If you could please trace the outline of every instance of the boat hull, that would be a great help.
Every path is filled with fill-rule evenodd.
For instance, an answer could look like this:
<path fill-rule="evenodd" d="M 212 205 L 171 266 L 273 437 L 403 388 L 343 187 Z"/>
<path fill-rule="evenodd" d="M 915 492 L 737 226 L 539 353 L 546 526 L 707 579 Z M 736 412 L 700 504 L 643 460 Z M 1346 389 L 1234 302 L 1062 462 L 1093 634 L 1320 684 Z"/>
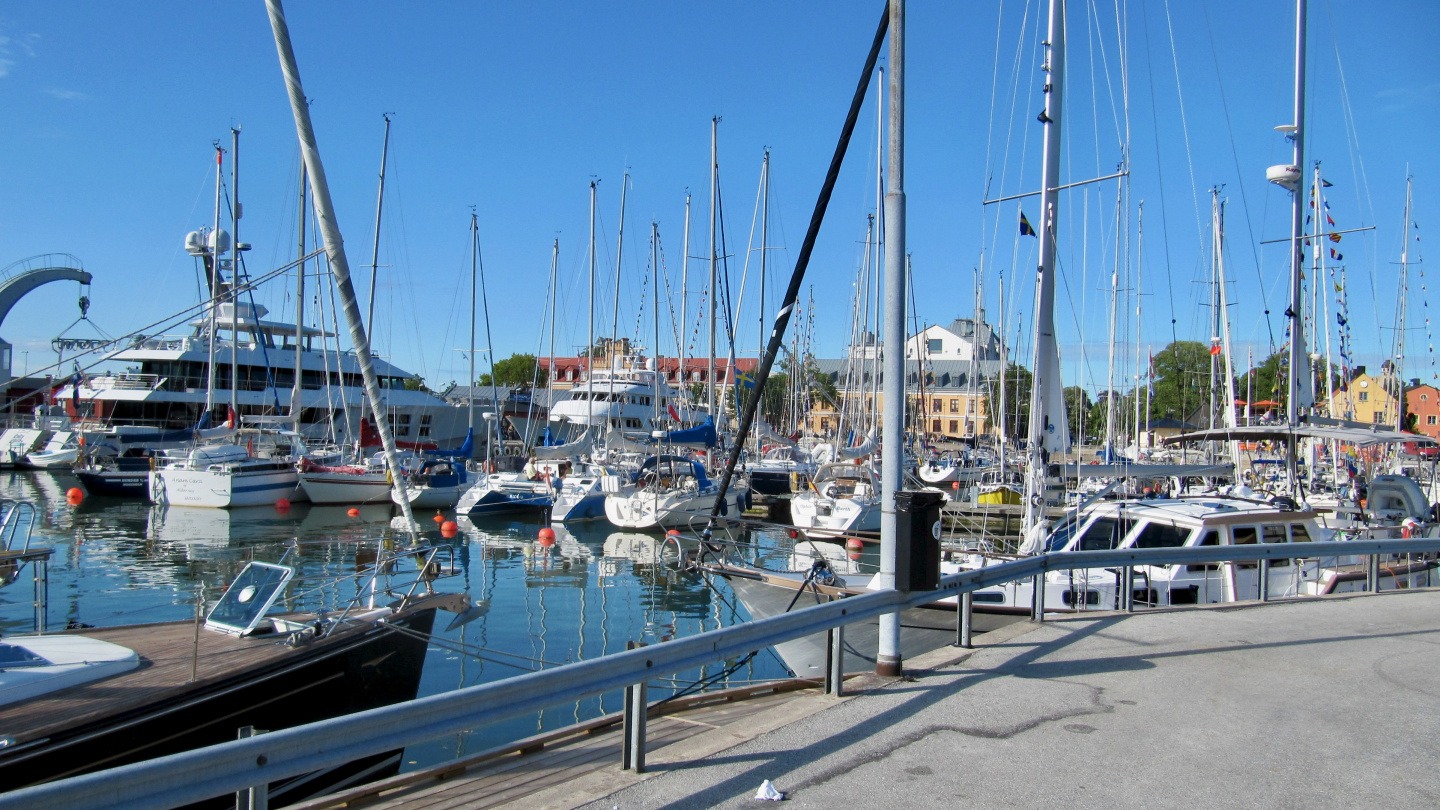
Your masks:
<path fill-rule="evenodd" d="M 150 473 L 150 493 L 152 501 L 171 505 L 213 508 L 230 508 L 273 504 L 282 499 L 295 503 L 308 501 L 309 497 L 300 486 L 298 473 L 292 468 L 251 472 L 229 472 L 204 470 L 162 469 Z"/>
<path fill-rule="evenodd" d="M 149 469 L 140 471 L 121 471 L 114 470 L 97 472 L 76 470 L 74 474 L 88 493 L 93 496 L 136 498 L 146 498 L 149 493 Z"/>
<path fill-rule="evenodd" d="M 385 473 L 363 473 L 355 474 L 307 472 L 299 474 L 300 485 L 312 503 L 323 504 L 337 504 L 382 502 L 388 500 L 393 488 Z"/>
<path fill-rule="evenodd" d="M 0 776 L 8 790 L 234 740 L 239 729 L 246 726 L 272 731 L 413 699 L 417 695 L 427 644 L 426 640 L 379 625 L 337 643 L 312 642 L 261 671 L 245 670 L 164 703 L 117 715 L 103 716 L 32 743 L 0 752 Z M 292 803 L 362 781 L 395 774 L 400 764 L 400 750 L 361 759 L 339 767 L 270 784 L 271 805 Z M 396 620 L 396 624 L 426 635 L 431 630 L 436 609 L 428 607 Z M 192 807 L 235 807 L 235 798 L 230 794 Z"/>

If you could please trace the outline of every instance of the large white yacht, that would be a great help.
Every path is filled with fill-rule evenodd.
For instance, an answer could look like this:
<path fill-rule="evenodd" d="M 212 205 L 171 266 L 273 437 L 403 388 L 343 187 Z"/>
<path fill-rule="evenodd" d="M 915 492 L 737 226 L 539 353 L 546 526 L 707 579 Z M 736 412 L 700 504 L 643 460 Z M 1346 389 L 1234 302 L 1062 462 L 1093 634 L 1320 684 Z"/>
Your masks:
<path fill-rule="evenodd" d="M 73 401 L 70 383 L 58 390 L 55 401 L 64 402 L 71 418 L 82 424 L 125 424 L 172 430 L 194 427 L 205 407 L 208 377 L 210 317 L 189 321 L 190 335 L 148 337 L 113 355 L 112 360 L 132 365 L 126 371 L 93 375 L 80 382 L 78 414 Z M 215 320 L 215 393 L 213 399 L 222 410 L 229 405 L 233 370 L 236 410 L 244 424 L 256 417 L 288 414 L 297 350 L 297 328 L 292 324 L 265 320 L 266 307 L 243 301 L 218 305 Z M 358 362 L 354 352 L 320 348 L 332 334 L 308 326 L 300 330 L 299 350 L 302 370 L 301 410 L 298 431 L 308 441 L 332 438 L 343 444 L 360 438 L 361 416 L 369 416 Z M 458 445 L 465 437 L 468 421 L 464 406 L 456 407 L 430 392 L 405 388 L 413 375 L 376 357 L 372 362 L 378 377 L 388 419 L 399 447 L 421 449 Z"/>
<path fill-rule="evenodd" d="M 658 430 L 672 430 L 700 426 L 706 419 L 706 412 L 689 407 L 687 397 L 668 383 L 657 369 L 654 358 L 617 354 L 607 366 L 597 366 L 589 378 L 572 389 L 567 400 L 554 403 L 550 409 L 549 439 L 551 443 L 575 441 L 591 425 L 597 426 L 599 436 L 608 430 L 644 432 L 647 436 Z"/>

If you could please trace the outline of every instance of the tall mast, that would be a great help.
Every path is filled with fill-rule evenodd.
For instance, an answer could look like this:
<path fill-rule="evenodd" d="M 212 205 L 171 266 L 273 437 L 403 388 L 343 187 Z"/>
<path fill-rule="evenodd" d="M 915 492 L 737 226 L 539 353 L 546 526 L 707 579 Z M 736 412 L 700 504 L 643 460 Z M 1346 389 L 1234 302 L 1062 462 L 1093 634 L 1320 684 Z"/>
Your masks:
<path fill-rule="evenodd" d="M 369 342 L 356 298 L 341 234 L 337 222 L 306 101 L 280 0 L 265 0 L 294 118 L 303 159 L 309 174 L 317 221 L 323 238 L 336 286 L 339 291 L 370 406 L 374 415 L 389 469 L 394 473 L 392 480 L 412 541 L 419 537 L 409 500 L 405 495 L 394 439 L 387 421 L 383 418 L 384 406 L 377 377 L 371 359 Z"/>
<path fill-rule="evenodd" d="M 216 382 L 215 362 L 217 334 L 217 311 L 221 293 L 220 264 L 221 240 L 220 241 L 223 173 L 223 149 L 217 140 L 214 145 L 216 152 L 215 198 L 214 211 L 214 225 L 211 235 L 209 249 L 209 288 L 210 300 L 209 311 L 206 404 L 206 414 L 213 410 L 213 394 Z"/>
<path fill-rule="evenodd" d="M 553 388 L 553 382 L 559 378 L 555 368 L 555 345 L 554 341 L 556 300 L 558 296 L 557 281 L 559 240 L 557 236 L 554 240 L 552 248 L 552 263 L 550 273 L 550 296 L 549 341 L 550 349 L 546 388 Z"/>
<path fill-rule="evenodd" d="M 660 365 L 660 331 L 659 298 L 659 249 L 658 222 L 652 220 L 652 240 L 651 249 L 653 303 L 654 347 L 651 352 L 654 365 L 653 387 L 654 393 L 652 400 L 653 407 L 652 426 L 658 424 L 661 411 L 660 402 L 662 371 Z"/>
<path fill-rule="evenodd" d="M 1143 199 L 1137 204 L 1137 230 L 1135 290 L 1136 296 L 1135 317 L 1135 351 L 1136 387 L 1134 397 L 1134 420 L 1136 461 L 1140 459 L 1142 429 L 1141 414 L 1141 388 L 1146 370 L 1142 364 L 1141 337 L 1141 284 L 1143 264 Z"/>
<path fill-rule="evenodd" d="M 622 194 L 617 241 L 617 253 L 615 269 L 615 291 L 612 315 L 612 326 L 607 361 L 611 370 L 615 368 L 614 360 L 616 351 L 616 342 L 618 338 L 618 309 L 621 287 L 621 261 L 623 254 L 623 239 L 626 203 L 628 188 L 628 171 L 622 175 Z M 615 388 L 612 381 L 611 390 Z"/>
<path fill-rule="evenodd" d="M 503 417 L 503 407 L 498 398 L 493 339 L 488 310 L 488 296 L 485 290 L 483 266 L 478 240 L 478 221 L 472 210 L 472 226 L 474 245 L 474 255 L 473 264 L 478 267 L 478 274 L 472 271 L 472 349 L 470 353 L 472 367 L 471 374 L 473 380 L 474 347 L 474 305 L 475 283 L 474 278 L 478 276 L 481 298 L 486 326 L 487 353 L 489 357 L 490 373 L 490 391 L 493 419 L 487 419 L 487 462 L 492 462 L 497 453 L 501 437 L 501 421 Z M 471 410 L 473 415 L 473 382 Z"/>
<path fill-rule="evenodd" d="M 585 381 L 593 383 L 594 321 L 596 260 L 595 241 L 596 194 L 597 184 L 593 179 L 590 184 L 590 217 L 588 329 L 585 370 Z M 594 385 L 590 384 L 590 395 L 586 397 L 587 407 L 587 430 L 593 429 L 593 403 Z"/>
<path fill-rule="evenodd" d="M 1112 281 L 1110 301 L 1106 415 L 1105 461 L 1112 461 L 1115 447 L 1115 389 L 1114 384 L 1117 316 L 1118 304 L 1121 233 L 1123 196 L 1117 193 L 1117 229 L 1116 233 L 1117 251 L 1112 272 Z"/>
<path fill-rule="evenodd" d="M 467 409 L 468 415 L 467 427 L 473 434 L 474 422 L 474 389 L 477 383 L 475 372 L 476 316 L 477 296 L 476 298 L 478 253 L 478 217 L 472 207 L 470 227 L 472 248 L 470 288 L 471 319 L 468 358 L 468 372 L 467 389 L 470 393 Z M 492 392 L 494 383 L 493 372 L 491 376 Z M 487 445 L 489 444 L 489 434 L 487 430 Z M 489 451 L 487 446 L 487 456 Z"/>
<path fill-rule="evenodd" d="M 909 537 L 899 536 L 895 496 L 901 488 L 904 453 L 904 362 L 906 291 L 905 257 L 906 249 L 906 200 L 904 191 L 905 33 L 905 0 L 889 0 L 890 76 L 888 122 L 888 174 L 884 207 L 886 221 L 884 345 L 888 347 L 884 359 L 881 471 L 881 549 L 878 588 L 909 587 L 896 581 L 897 561 L 910 550 Z M 900 643 L 900 613 L 883 614 L 879 620 L 876 671 L 879 675 L 899 676 L 904 672 Z"/>
<path fill-rule="evenodd" d="M 1007 399 L 1006 389 L 1009 347 L 1006 343 L 1006 306 L 1003 267 L 998 275 L 998 300 L 1000 313 L 999 320 L 1001 356 L 1001 364 L 998 377 L 998 413 L 990 415 L 995 418 L 998 432 L 998 462 L 1001 484 L 1008 480 L 1005 475 L 1006 471 L 1007 417 L 1006 413 Z"/>
<path fill-rule="evenodd" d="M 1404 372 L 1406 317 L 1408 289 L 1408 251 L 1410 239 L 1412 198 L 1412 179 L 1407 172 L 1405 217 L 1402 229 L 1404 237 L 1402 242 L 1401 267 L 1397 324 L 1397 347 L 1395 363 L 1395 372 L 1397 379 L 1397 405 L 1396 430 L 1404 430 Z"/>
<path fill-rule="evenodd" d="M 707 406 L 710 416 L 718 427 L 720 421 L 716 412 L 715 361 L 716 341 L 717 281 L 717 235 L 718 213 L 717 188 L 718 184 L 718 158 L 717 145 L 719 117 L 712 117 L 712 133 L 710 163 L 710 222 L 709 229 L 710 247 L 709 266 L 710 270 L 709 293 L 709 355 L 707 377 Z"/>
<path fill-rule="evenodd" d="M 1221 323 L 1219 267 L 1220 260 L 1219 203 L 1219 186 L 1211 188 L 1212 202 L 1212 282 L 1211 307 L 1212 311 L 1210 347 L 1209 410 L 1207 428 L 1212 430 L 1217 427 L 1216 416 L 1218 412 L 1217 397 L 1217 387 L 1219 371 L 1219 352 Z M 1207 442 L 1207 448 L 1213 448 L 1215 442 Z"/>
<path fill-rule="evenodd" d="M 1040 261 L 1037 272 L 1032 385 L 1027 444 L 1027 464 L 1023 525 L 1026 542 L 1032 541 L 1029 535 L 1043 519 L 1047 464 L 1051 450 L 1062 450 L 1067 443 L 1061 434 L 1069 429 L 1063 414 L 1063 397 L 1059 404 L 1062 413 L 1049 414 L 1052 400 L 1051 389 L 1059 385 L 1059 368 L 1054 322 L 1055 267 L 1058 214 L 1058 195 L 1065 53 L 1065 0 L 1050 0 L 1048 28 L 1048 54 L 1043 68 L 1045 75 L 1045 107 L 1040 118 L 1044 127 L 1044 150 L 1042 164 L 1042 227 L 1040 233 Z"/>
<path fill-rule="evenodd" d="M 294 422 L 294 427 L 298 432 L 302 408 L 304 319 L 306 257 L 307 198 L 308 174 L 306 168 L 302 163 L 301 168 L 298 211 L 298 233 L 297 256 L 300 260 L 297 269 L 295 332 L 294 378 L 291 398 L 290 415 Z"/>
<path fill-rule="evenodd" d="M 766 148 L 762 164 L 762 183 L 763 191 L 762 200 L 759 303 L 758 332 L 758 351 L 763 352 L 766 342 L 766 324 L 765 309 L 766 287 L 766 262 L 768 247 L 769 170 L 770 150 Z"/>
<path fill-rule="evenodd" d="M 1299 422 L 1303 405 L 1309 407 L 1302 399 L 1310 376 L 1302 319 L 1303 224 L 1306 196 L 1303 182 L 1298 178 L 1292 193 L 1292 203 L 1290 303 L 1287 313 L 1291 335 L 1289 356 L 1290 370 L 1287 401 L 1287 423 L 1293 426 Z M 1306 34 L 1307 0 L 1297 0 L 1295 56 L 1294 129 L 1291 135 L 1294 150 L 1292 164 L 1296 171 L 1304 171 Z M 1289 453 L 1290 478 L 1292 491 L 1296 485 L 1294 454 Z"/>
<path fill-rule="evenodd" d="M 232 127 L 232 207 L 231 280 L 229 288 L 229 295 L 231 303 L 231 339 L 232 337 L 230 407 L 235 414 L 235 428 L 240 426 L 238 399 L 238 352 L 239 348 L 238 317 L 240 275 L 239 246 L 239 223 L 242 213 L 238 190 L 238 140 L 240 132 L 239 127 Z"/>
<path fill-rule="evenodd" d="M 379 175 L 379 186 L 377 194 L 377 200 L 370 280 L 370 290 L 366 326 L 367 334 L 373 335 L 373 320 L 376 295 L 377 291 L 378 251 L 380 239 L 386 168 L 388 160 L 388 138 L 391 121 L 390 114 L 386 112 L 383 116 L 385 123 L 382 145 L 382 160 Z M 471 387 L 475 383 L 472 374 Z"/>
<path fill-rule="evenodd" d="M 677 378 L 681 384 L 677 388 L 684 402 L 688 402 L 689 398 L 687 390 L 688 380 L 686 365 L 686 348 L 688 321 L 688 266 L 690 243 L 691 205 L 691 195 L 687 188 L 685 206 L 685 216 L 682 257 L 681 300 L 681 321 L 678 333 L 679 341 L 677 348 Z"/>
<path fill-rule="evenodd" d="M 1235 404 L 1235 391 L 1233 361 L 1233 345 L 1228 315 L 1228 296 L 1223 249 L 1224 243 L 1224 213 L 1225 203 L 1218 200 L 1217 189 L 1216 222 L 1216 257 L 1218 296 L 1223 354 L 1222 371 L 1224 376 L 1225 406 L 1224 426 L 1232 430 L 1237 427 Z M 1229 445 L 1231 460 L 1237 471 L 1240 467 L 1240 455 L 1238 441 L 1230 440 Z"/>
<path fill-rule="evenodd" d="M 1329 305 L 1330 296 L 1328 291 L 1327 268 L 1325 263 L 1324 236 L 1326 226 L 1322 184 L 1320 174 L 1320 163 L 1316 160 L 1314 185 L 1317 196 L 1317 204 L 1315 216 L 1317 238 L 1313 241 L 1316 246 L 1314 253 L 1314 284 L 1317 291 L 1325 290 L 1321 298 L 1323 310 L 1317 314 L 1318 323 L 1324 324 L 1325 361 L 1324 374 L 1327 415 L 1334 416 L 1330 406 L 1334 398 L 1334 383 Z M 1332 452 L 1332 463 L 1338 472 L 1338 457 Z M 1332 447 L 1338 447 L 1338 442 L 1332 441 Z"/>

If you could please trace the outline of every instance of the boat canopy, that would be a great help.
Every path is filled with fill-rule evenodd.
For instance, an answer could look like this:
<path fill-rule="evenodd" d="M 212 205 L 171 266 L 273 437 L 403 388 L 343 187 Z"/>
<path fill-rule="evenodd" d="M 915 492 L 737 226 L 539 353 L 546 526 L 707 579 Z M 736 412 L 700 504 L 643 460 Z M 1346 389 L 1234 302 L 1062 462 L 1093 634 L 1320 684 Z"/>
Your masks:
<path fill-rule="evenodd" d="M 533 457 L 538 460 L 556 460 L 579 457 L 591 451 L 593 444 L 593 438 L 588 430 L 576 442 L 552 445 L 548 443 L 533 448 Z M 547 439 L 549 434 L 549 428 L 547 427 Z"/>
<path fill-rule="evenodd" d="M 1363 446 L 1402 443 L 1433 444 L 1440 443 L 1428 436 L 1404 432 L 1381 426 L 1343 420 L 1318 419 L 1312 418 L 1294 426 L 1283 424 L 1202 430 L 1166 438 L 1164 444 L 1169 445 L 1205 441 L 1288 441 L 1297 438 L 1311 438 Z"/>
<path fill-rule="evenodd" d="M 715 424 L 712 416 L 707 416 L 705 422 L 695 427 L 672 431 L 668 432 L 661 441 L 668 444 L 701 446 L 713 448 L 717 443 L 717 433 Z"/>
<path fill-rule="evenodd" d="M 1136 463 L 1105 464 L 1061 465 L 1061 477 L 1088 478 L 1121 478 L 1144 479 L 1178 477 L 1234 477 L 1234 464 L 1158 464 Z"/>
<path fill-rule="evenodd" d="M 702 464 L 691 459 L 674 455 L 661 455 L 650 457 L 643 462 L 638 472 L 637 479 L 643 479 L 647 472 L 657 471 L 663 463 L 673 473 L 688 473 L 695 478 L 699 487 L 703 489 L 709 485 L 709 480 Z"/>

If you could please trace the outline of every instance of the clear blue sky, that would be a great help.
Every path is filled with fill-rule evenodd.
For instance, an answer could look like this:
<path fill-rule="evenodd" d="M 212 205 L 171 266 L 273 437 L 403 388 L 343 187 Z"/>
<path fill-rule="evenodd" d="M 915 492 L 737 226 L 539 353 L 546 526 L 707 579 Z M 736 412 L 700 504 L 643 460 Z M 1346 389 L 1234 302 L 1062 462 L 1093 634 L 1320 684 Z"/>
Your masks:
<path fill-rule="evenodd" d="M 539 350 L 552 238 L 560 237 L 560 352 L 584 342 L 588 180 L 600 177 L 601 290 L 611 290 L 622 173 L 631 170 L 619 332 L 634 335 L 647 273 L 649 221 L 658 220 L 672 289 L 678 287 L 685 189 L 695 192 L 691 255 L 704 254 L 710 118 L 717 115 L 732 290 L 737 296 L 764 147 L 773 149 L 771 257 L 788 275 L 882 5 L 877 2 L 720 3 L 387 3 L 291 1 L 286 10 L 352 268 L 368 277 L 383 113 L 394 112 L 376 338 L 380 353 L 435 384 L 464 379 L 468 328 L 468 215 L 478 210 L 496 354 Z M 112 335 L 138 329 L 197 301 L 197 277 L 182 237 L 211 219 L 214 141 L 241 124 L 242 235 L 253 275 L 292 258 L 299 152 L 263 3 L 182 2 L 16 2 L 0 8 L 0 264 L 47 252 L 75 253 L 94 274 L 92 320 Z M 1234 340 L 1262 355 L 1281 340 L 1286 250 L 1255 242 L 1286 235 L 1288 195 L 1264 182 L 1265 167 L 1288 160 L 1287 144 L 1272 129 L 1291 118 L 1293 3 L 1278 0 L 1130 1 L 1126 48 L 1133 201 L 1145 200 L 1142 339 L 1157 350 L 1173 338 L 1205 340 L 1209 187 L 1225 186 Z M 1044 2 L 913 2 L 909 4 L 907 191 L 919 320 L 931 324 L 970 314 L 973 270 L 985 249 L 987 310 L 998 320 L 998 270 L 1005 269 L 1010 325 L 1030 319 L 1034 240 L 1014 244 L 1015 204 L 981 212 L 988 165 L 992 196 L 1038 186 L 1041 94 L 1036 43 Z M 1392 343 L 1405 170 L 1415 175 L 1415 216 L 1426 239 L 1440 241 L 1439 163 L 1430 134 L 1440 130 L 1439 4 L 1417 0 L 1312 0 L 1309 157 L 1323 160 L 1337 227 L 1378 226 L 1344 239 L 1358 362 L 1376 364 Z M 1104 385 L 1107 270 L 1114 254 L 1114 183 L 1062 201 L 1063 283 L 1057 310 L 1068 384 Z M 1070 182 L 1114 171 L 1125 116 L 1114 3 L 1097 3 L 1098 20 L 1072 1 L 1065 176 Z M 838 357 L 845 346 L 866 214 L 873 210 L 875 108 L 868 104 L 811 265 L 820 354 Z M 16 347 L 16 371 L 53 359 L 47 342 L 77 316 L 74 284 L 55 284 L 29 295 L 0 329 Z M 1425 332 L 1410 332 L 1409 376 L 1431 376 Z M 275 317 L 290 321 L 294 303 L 284 284 L 258 293 Z M 754 279 L 739 328 L 742 351 L 755 351 Z M 1411 281 L 1411 326 L 1420 325 L 1428 309 L 1418 276 Z M 596 316 L 608 334 L 609 293 Z M 650 304 L 639 334 L 649 343 Z M 691 261 L 692 291 L 704 265 Z M 771 306 L 783 287 L 771 278 Z"/>

